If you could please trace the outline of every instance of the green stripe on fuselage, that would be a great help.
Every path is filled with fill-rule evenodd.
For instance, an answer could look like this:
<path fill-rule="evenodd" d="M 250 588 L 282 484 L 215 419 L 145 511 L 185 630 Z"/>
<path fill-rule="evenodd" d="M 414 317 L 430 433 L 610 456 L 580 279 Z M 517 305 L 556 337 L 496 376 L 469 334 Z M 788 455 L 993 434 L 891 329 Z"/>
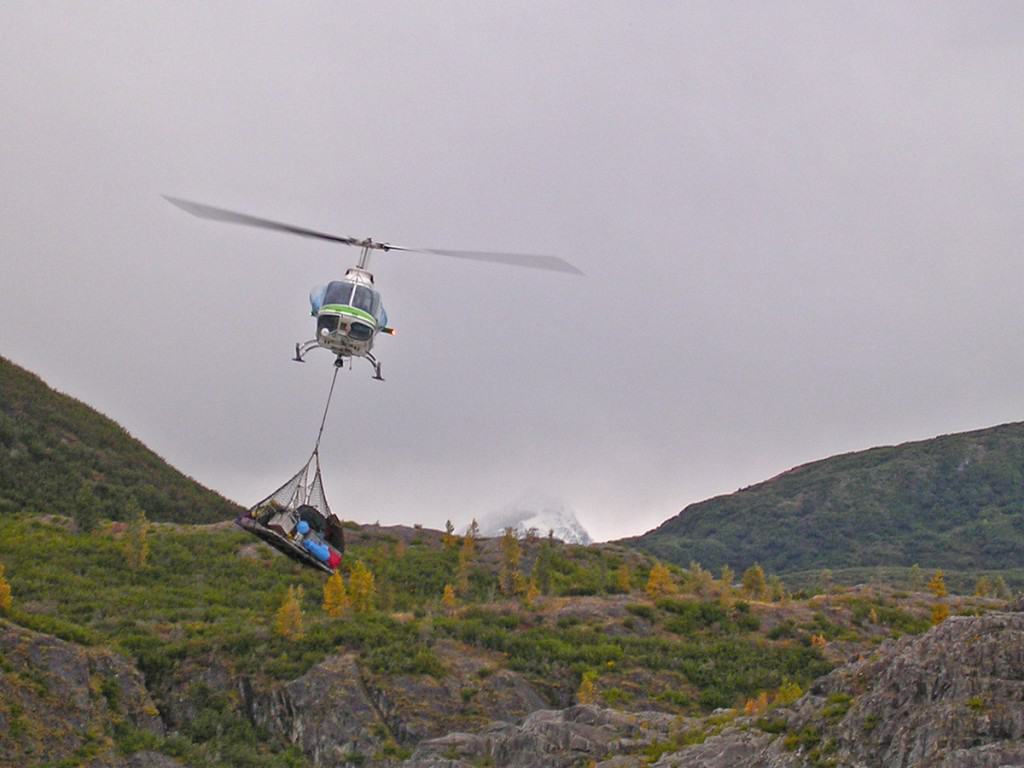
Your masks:
<path fill-rule="evenodd" d="M 346 315 L 363 320 L 376 327 L 376 320 L 371 314 L 358 308 L 347 305 L 331 304 L 320 307 L 320 313 L 328 312 L 338 314 Z"/>

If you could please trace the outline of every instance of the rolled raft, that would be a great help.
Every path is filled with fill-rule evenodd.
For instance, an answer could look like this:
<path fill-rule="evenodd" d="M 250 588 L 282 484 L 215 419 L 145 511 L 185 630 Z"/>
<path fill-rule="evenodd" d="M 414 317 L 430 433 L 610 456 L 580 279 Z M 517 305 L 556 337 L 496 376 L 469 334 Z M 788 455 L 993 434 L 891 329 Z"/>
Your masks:
<path fill-rule="evenodd" d="M 302 543 L 303 547 L 319 560 L 325 563 L 329 562 L 331 553 L 329 547 L 309 538 L 305 538 Z"/>

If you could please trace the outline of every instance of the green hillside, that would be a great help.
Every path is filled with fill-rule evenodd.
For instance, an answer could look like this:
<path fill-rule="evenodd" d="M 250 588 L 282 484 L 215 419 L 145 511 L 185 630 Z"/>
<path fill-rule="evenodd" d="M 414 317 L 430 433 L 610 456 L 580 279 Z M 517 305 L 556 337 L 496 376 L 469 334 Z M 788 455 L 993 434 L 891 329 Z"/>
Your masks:
<path fill-rule="evenodd" d="M 441 602 L 445 584 L 457 584 L 466 542 L 444 543 L 440 531 L 349 525 L 350 544 L 342 568 L 351 589 L 354 564 L 362 563 L 376 575 L 375 608 L 332 619 L 323 609 L 323 574 L 293 563 L 234 527 L 150 525 L 147 563 L 133 572 L 124 556 L 127 537 L 109 522 L 91 533 L 78 533 L 68 518 L 0 514 L 0 558 L 12 588 L 13 606 L 0 612 L 0 713 L 21 720 L 17 735 L 7 742 L 0 728 L 0 764 L 81 765 L 93 755 L 152 749 L 181 759 L 191 767 L 301 768 L 313 764 L 312 754 L 302 755 L 282 713 L 269 720 L 253 702 L 282 700 L 284 688 L 326 661 L 328 671 L 354 662 L 357 678 L 320 677 L 337 695 L 358 697 L 367 685 L 392 707 L 381 721 L 368 707 L 350 716 L 372 746 L 355 765 L 395 765 L 387 758 L 406 757 L 423 737 L 484 728 L 497 717 L 520 718 L 529 712 L 515 697 L 525 690 L 534 707 L 564 707 L 575 703 L 584 674 L 592 676 L 600 704 L 634 712 L 702 715 L 794 681 L 805 688 L 853 647 L 870 648 L 879 637 L 927 629 L 919 594 L 902 608 L 886 596 L 838 598 L 832 608 L 799 601 L 747 603 L 737 594 L 724 599 L 721 584 L 671 568 L 671 594 L 655 599 L 644 592 L 652 561 L 640 552 L 613 545 L 575 546 L 545 539 L 521 539 L 521 572 L 538 585 L 536 597 L 503 596 L 500 586 L 502 544 L 498 539 L 477 540 L 466 584 L 451 607 Z M 89 739 L 64 735 L 65 753 L 53 748 L 58 721 L 71 717 L 40 672 L 24 661 L 45 639 L 18 651 L 24 629 L 54 635 L 84 648 L 114 650 L 136 665 L 167 729 L 164 738 L 140 732 L 114 710 Z M 274 629 L 276 613 L 289 587 L 302 587 L 303 634 L 289 638 Z M 350 718 L 346 697 L 329 707 L 319 699 L 302 699 L 290 715 L 298 722 L 318 723 L 325 707 Z M 835 649 L 815 647 L 811 636 L 822 633 L 835 640 Z M 53 713 L 31 726 L 28 704 L 35 701 L 37 710 Z M 868 626 L 863 619 L 874 606 L 882 623 Z M 26 703 L 13 713 L 4 693 Z M 102 704 L 103 686 L 92 696 Z"/>
<path fill-rule="evenodd" d="M 537 536 L 476 539 L 414 527 L 346 524 L 347 551 L 341 567 L 350 600 L 327 605 L 324 574 L 297 564 L 229 524 L 198 526 L 172 523 L 231 518 L 236 507 L 178 473 L 109 419 L 45 386 L 38 378 L 0 358 L 0 745 L 0 765 L 179 765 L 194 768 L 306 768 L 313 765 L 397 766 L 421 745 L 443 735 L 483 732 L 495 721 L 517 722 L 539 710 L 589 703 L 614 708 L 631 725 L 619 745 L 647 766 L 664 751 L 714 736 L 751 701 L 798 694 L 844 659 L 873 650 L 884 638 L 927 631 L 935 602 L 929 594 L 876 585 L 820 595 L 790 594 L 777 578 L 742 589 L 701 569 L 659 568 L 648 554 L 612 543 L 580 547 Z M 83 482 L 94 486 L 112 520 L 135 498 L 158 523 L 129 526 L 104 520 L 82 527 L 79 492 Z M 1003 600 L 957 597 L 948 609 L 965 614 L 1000 608 Z M 674 724 L 657 742 L 635 738 L 638 717 Z M 989 461 L 976 449 L 952 467 L 963 474 Z M 462 765 L 494 765 L 490 758 Z"/>
<path fill-rule="evenodd" d="M 715 569 L 726 563 L 740 570 L 757 561 L 773 572 L 784 573 L 814 569 L 913 565 L 954 570 L 995 570 L 1024 568 L 1024 423 L 1013 423 L 991 428 L 836 456 L 793 469 L 766 482 L 691 505 L 656 529 L 627 542 L 680 565 L 694 560 Z"/>
<path fill-rule="evenodd" d="M 129 497 L 134 497 L 152 521 L 209 522 L 234 518 L 240 507 L 179 472 L 113 421 L 75 399 L 52 390 L 41 379 L 0 356 L 0 512 L 22 509 L 48 513 L 70 514 L 83 483 L 90 481 L 100 502 L 102 516 L 119 520 Z"/>

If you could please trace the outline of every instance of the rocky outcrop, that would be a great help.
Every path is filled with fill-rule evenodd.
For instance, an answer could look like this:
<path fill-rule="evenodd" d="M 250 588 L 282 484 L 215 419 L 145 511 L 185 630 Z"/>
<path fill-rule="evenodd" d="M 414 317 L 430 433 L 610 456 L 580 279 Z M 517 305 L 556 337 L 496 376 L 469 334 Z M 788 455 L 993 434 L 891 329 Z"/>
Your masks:
<path fill-rule="evenodd" d="M 127 660 L 108 650 L 83 647 L 0 620 L 0 765 L 23 765 L 47 763 L 103 752 L 104 736 L 119 725 L 127 725 L 159 736 L 164 734 L 164 727 L 139 671 Z M 117 765 L 127 764 L 118 756 L 110 756 L 105 763 L 101 756 L 96 764 Z"/>
<path fill-rule="evenodd" d="M 773 712 L 769 719 L 786 730 L 781 736 L 758 733 L 754 721 L 746 719 L 701 745 L 668 755 L 655 764 L 659 768 L 707 768 L 714 765 L 733 768 L 793 768 L 824 764 L 842 768 L 865 768 L 882 765 L 903 768 L 1000 768 L 1024 765 L 1024 613 L 1007 612 L 975 617 L 952 617 L 923 636 L 886 643 L 873 656 L 847 664 L 821 679 L 792 709 Z"/>
<path fill-rule="evenodd" d="M 782 742 L 768 735 L 749 728 L 749 723 L 743 723 L 741 727 L 731 727 L 724 730 L 721 735 L 680 752 L 667 755 L 653 764 L 659 768 L 679 768 L 688 767 L 713 768 L 807 768 L 808 764 L 802 757 L 786 750 Z M 625 764 L 632 768 L 636 768 L 643 764 L 634 760 Z"/>
<path fill-rule="evenodd" d="M 318 766 L 341 766 L 363 762 L 379 750 L 389 735 L 382 717 L 365 689 L 355 653 L 332 657 L 317 665 L 301 677 L 286 684 L 263 689 L 244 678 L 239 683 L 243 704 L 252 720 L 270 733 L 297 745 Z"/>
<path fill-rule="evenodd" d="M 501 655 L 444 639 L 431 648 L 445 670 L 444 676 L 374 674 L 353 651 L 331 656 L 290 683 L 241 675 L 226 661 L 212 655 L 185 660 L 158 682 L 161 719 L 137 669 L 122 657 L 104 649 L 86 648 L 0 621 L 0 765 L 27 765 L 71 760 L 89 768 L 174 768 L 178 761 L 153 751 L 120 754 L 116 744 L 126 729 L 162 736 L 165 728 L 185 731 L 211 696 L 245 715 L 281 744 L 295 744 L 316 767 L 399 766 L 406 768 L 569 768 L 592 764 L 600 768 L 874 768 L 1004 768 L 1024 765 L 1024 612 L 1007 611 L 951 618 L 925 634 L 887 642 L 819 679 L 798 702 L 760 717 L 744 717 L 730 709 L 699 720 L 653 711 L 623 712 L 589 705 L 552 709 L 523 676 L 505 668 Z M 554 607 L 556 617 L 590 623 L 587 604 Z M 656 681 L 637 677 L 639 687 L 652 687 Z"/>
<path fill-rule="evenodd" d="M 787 709 L 778 709 L 759 719 L 726 713 L 700 721 L 649 712 L 626 713 L 586 706 L 534 712 L 518 723 L 496 722 L 474 733 L 457 732 L 422 742 L 402 768 L 467 768 L 485 763 L 500 768 L 565 768 L 591 762 L 599 768 L 812 768 L 827 766 L 835 768 L 1005 768 L 1024 765 L 1024 612 L 1000 612 L 977 617 L 954 617 L 922 636 L 885 643 L 870 657 L 857 659 L 821 678 L 804 697 Z"/>
<path fill-rule="evenodd" d="M 455 733 L 421 743 L 410 759 L 402 764 L 402 768 L 470 768 L 481 764 L 522 768 L 569 768 L 591 760 L 596 761 L 626 752 L 634 752 L 667 737 L 671 728 L 679 726 L 681 718 L 662 713 L 627 713 L 591 706 L 581 705 L 562 710 L 542 710 L 531 713 L 520 724 L 494 723 L 477 734 Z"/>
<path fill-rule="evenodd" d="M 875 761 L 884 765 L 953 767 L 1024 765 L 1024 613 L 995 613 L 980 617 L 953 617 L 920 638 L 900 641 L 873 658 L 842 668 L 813 690 L 828 703 L 829 697 L 856 696 L 846 716 L 827 730 L 838 746 L 837 755 L 853 764 Z M 795 723 L 809 719 L 808 710 L 818 702 L 812 700 L 803 706 Z"/>
<path fill-rule="evenodd" d="M 433 650 L 447 671 L 440 680 L 427 675 L 379 676 L 363 668 L 356 654 L 333 655 L 296 680 L 276 685 L 240 677 L 237 684 L 242 706 L 254 723 L 277 737 L 297 745 L 316 765 L 331 768 L 361 764 L 376 764 L 423 741 L 454 730 L 477 729 L 494 720 L 515 721 L 545 706 L 544 700 L 516 673 L 496 668 L 496 661 L 479 651 L 453 642 L 439 642 Z"/>
<path fill-rule="evenodd" d="M 369 676 L 365 678 L 367 689 L 390 730 L 401 744 L 414 745 L 425 739 L 435 738 L 455 730 L 476 730 L 495 720 L 514 721 L 549 705 L 518 673 L 498 668 L 498 656 L 451 641 L 441 641 L 433 646 L 434 653 L 445 668 L 446 674 L 439 679 L 424 675 L 407 675 L 391 677 Z"/>

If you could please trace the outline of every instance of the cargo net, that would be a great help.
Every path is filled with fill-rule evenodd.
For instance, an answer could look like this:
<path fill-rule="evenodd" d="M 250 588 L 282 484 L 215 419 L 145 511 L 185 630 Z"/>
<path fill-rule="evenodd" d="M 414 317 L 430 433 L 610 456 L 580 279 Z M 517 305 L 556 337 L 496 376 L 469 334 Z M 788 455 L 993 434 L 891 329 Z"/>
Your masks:
<path fill-rule="evenodd" d="M 256 517 L 253 512 L 268 507 L 284 510 L 296 510 L 302 506 L 310 506 L 317 510 L 325 517 L 333 517 L 324 492 L 318 453 L 314 452 L 309 461 L 287 482 L 267 497 L 256 504 L 250 511 L 250 516 Z"/>
<path fill-rule="evenodd" d="M 312 455 L 303 467 L 279 488 L 238 517 L 237 524 L 285 554 L 308 565 L 330 572 L 338 568 L 344 548 L 344 534 L 341 522 L 331 511 L 324 492 L 319 457 L 319 446 L 338 371 L 336 367 L 320 428 Z"/>
<path fill-rule="evenodd" d="M 236 521 L 238 525 L 290 557 L 311 566 L 330 572 L 339 567 L 345 547 L 344 534 L 341 522 L 330 509 L 324 493 L 318 457 L 315 451 L 307 464 L 280 488 L 241 515 Z"/>

